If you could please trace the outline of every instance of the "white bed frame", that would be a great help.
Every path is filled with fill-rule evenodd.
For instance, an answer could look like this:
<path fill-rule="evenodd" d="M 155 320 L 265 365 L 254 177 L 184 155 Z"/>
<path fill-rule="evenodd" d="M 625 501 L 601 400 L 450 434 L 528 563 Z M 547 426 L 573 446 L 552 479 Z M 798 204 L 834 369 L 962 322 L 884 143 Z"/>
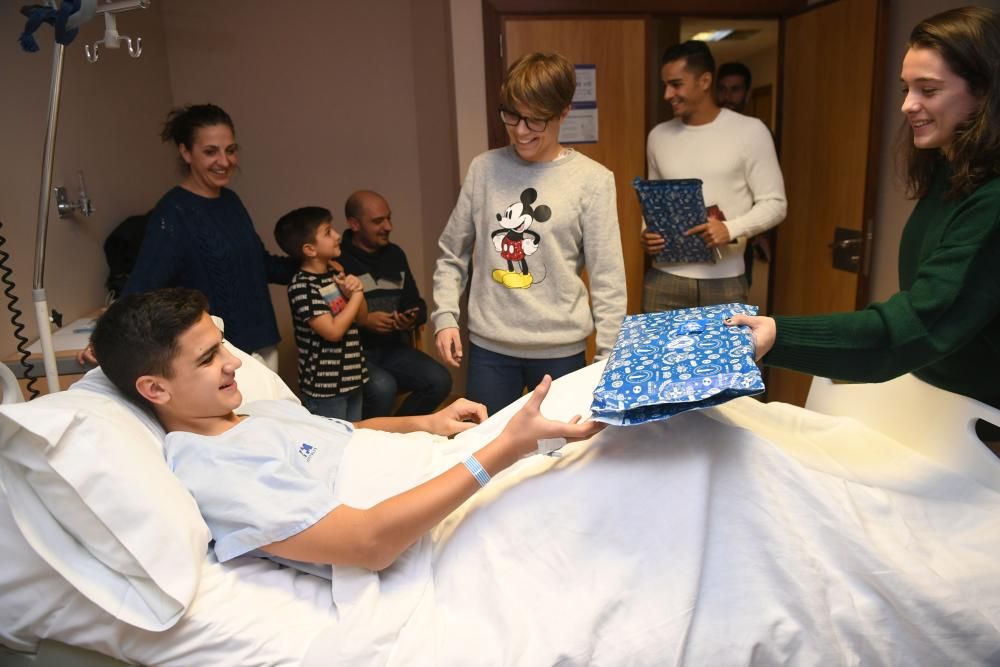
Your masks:
<path fill-rule="evenodd" d="M 883 383 L 863 384 L 839 384 L 824 378 L 814 377 L 805 408 L 832 416 L 851 417 L 931 458 L 949 469 L 974 478 L 991 488 L 1000 492 L 1000 459 L 984 445 L 975 432 L 976 421 L 981 419 L 1000 427 L 1000 410 L 969 398 L 940 389 L 909 374 Z"/>

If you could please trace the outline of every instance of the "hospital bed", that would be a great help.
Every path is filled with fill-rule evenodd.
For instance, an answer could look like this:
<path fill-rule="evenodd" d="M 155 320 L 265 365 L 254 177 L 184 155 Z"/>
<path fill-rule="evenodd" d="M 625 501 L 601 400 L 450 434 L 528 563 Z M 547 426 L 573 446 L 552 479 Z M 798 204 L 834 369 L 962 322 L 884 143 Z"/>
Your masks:
<path fill-rule="evenodd" d="M 807 409 L 746 399 L 638 427 L 611 428 L 555 457 L 527 458 L 495 479 L 383 573 L 335 567 L 333 583 L 248 557 L 220 566 L 206 550 L 208 535 L 192 503 L 162 470 L 155 422 L 121 402 L 99 373 L 90 373 L 77 387 L 16 409 L 0 407 L 0 478 L 6 498 L 0 509 L 0 644 L 0 664 L 116 664 L 239 665 L 806 664 L 999 664 L 1000 653 L 1000 464 L 969 431 L 974 418 L 1000 423 L 1000 412 L 908 377 L 877 385 L 838 385 L 816 379 Z M 524 398 L 455 439 L 359 431 L 347 451 L 335 488 L 344 500 L 363 507 L 446 468 L 499 432 Z M 542 411 L 555 419 L 586 412 L 601 369 L 599 363 L 556 381 Z M 237 379 L 246 399 L 295 399 L 279 379 L 245 354 Z M 83 648 L 92 663 L 77 662 Z"/>

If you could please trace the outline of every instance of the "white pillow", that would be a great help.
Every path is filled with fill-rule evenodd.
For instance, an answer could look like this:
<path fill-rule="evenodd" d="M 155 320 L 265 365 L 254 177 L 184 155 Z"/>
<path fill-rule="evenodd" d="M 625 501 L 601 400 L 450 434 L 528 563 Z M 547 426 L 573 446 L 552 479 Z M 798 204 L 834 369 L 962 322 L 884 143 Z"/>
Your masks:
<path fill-rule="evenodd" d="M 46 618 L 39 609 L 56 610 L 66 601 L 62 595 L 49 595 L 47 587 L 35 587 L 42 571 L 25 564 L 38 564 L 38 555 L 78 591 L 114 617 L 136 627 L 156 631 L 171 627 L 185 610 L 196 591 L 199 571 L 210 536 L 191 496 L 168 469 L 162 455 L 163 429 L 149 413 L 127 400 L 97 368 L 66 391 L 21 404 L 0 406 L 0 485 L 8 498 L 11 521 L 0 522 L 0 541 L 8 553 L 0 570 L 0 591 L 4 600 L 0 638 L 10 638 L 11 627 L 26 628 L 25 620 L 9 626 L 10 619 Z M 226 343 L 243 364 L 236 375 L 245 402 L 264 399 L 298 400 L 281 379 L 261 362 Z M 30 637 L 20 634 L 21 645 Z"/>
<path fill-rule="evenodd" d="M 37 648 L 38 639 L 45 636 L 46 627 L 51 624 L 51 616 L 69 601 L 80 596 L 70 584 L 37 555 L 24 539 L 16 525 L 7 503 L 6 497 L 0 488 L 0 586 L 0 644 L 16 650 L 33 651 Z"/>
<path fill-rule="evenodd" d="M 164 463 L 160 441 L 119 402 L 91 392 L 78 389 L 44 396 L 31 402 L 0 407 L 0 475 L 14 519 L 22 535 L 38 555 L 86 597 L 113 616 L 137 627 L 152 630 L 168 629 L 181 616 L 196 592 L 200 565 L 211 536 L 191 496 Z"/>

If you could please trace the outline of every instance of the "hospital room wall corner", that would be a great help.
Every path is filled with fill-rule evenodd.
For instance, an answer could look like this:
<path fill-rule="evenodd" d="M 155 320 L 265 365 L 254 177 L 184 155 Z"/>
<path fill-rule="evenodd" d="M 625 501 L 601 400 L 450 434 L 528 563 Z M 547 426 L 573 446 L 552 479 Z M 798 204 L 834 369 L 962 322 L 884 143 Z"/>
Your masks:
<path fill-rule="evenodd" d="M 139 59 L 130 58 L 126 50 L 106 51 L 97 63 L 87 62 L 83 47 L 103 37 L 104 23 L 98 18 L 83 25 L 76 39 L 65 50 L 59 122 L 55 148 L 52 186 L 64 186 L 74 201 L 78 190 L 78 170 L 84 172 L 88 193 L 97 211 L 91 216 L 59 219 L 53 202 L 48 227 L 46 269 L 43 275 L 49 307 L 60 311 L 66 324 L 95 310 L 104 303 L 107 268 L 101 245 L 109 232 L 126 217 L 147 211 L 175 178 L 174 155 L 160 143 L 156 131 L 172 101 L 165 50 L 163 19 L 157 2 L 147 10 L 130 12 L 118 20 L 121 33 L 143 36 L 143 53 Z M 5 159 L 0 162 L 0 220 L 16 288 L 28 339 L 38 337 L 31 302 L 39 195 L 54 47 L 53 30 L 45 25 L 35 33 L 40 49 L 37 53 L 22 52 L 17 39 L 24 27 L 24 18 L 13 4 L 0 12 L 0 56 L 5 64 L 0 70 L 0 85 L 5 103 L 0 106 L 0 139 Z M 0 320 L 0 354 L 4 359 L 14 353 L 16 344 L 9 316 Z"/>

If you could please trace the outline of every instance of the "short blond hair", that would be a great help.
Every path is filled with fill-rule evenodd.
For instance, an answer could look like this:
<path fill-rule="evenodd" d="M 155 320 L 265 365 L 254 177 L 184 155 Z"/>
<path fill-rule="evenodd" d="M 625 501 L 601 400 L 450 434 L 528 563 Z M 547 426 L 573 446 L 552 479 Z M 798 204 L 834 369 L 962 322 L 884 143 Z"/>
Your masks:
<path fill-rule="evenodd" d="M 535 52 L 519 57 L 509 68 L 500 90 L 500 101 L 505 108 L 514 111 L 519 107 L 534 115 L 547 118 L 557 116 L 570 106 L 576 87 L 575 70 L 572 64 L 562 55 L 555 53 L 545 53 Z"/>

